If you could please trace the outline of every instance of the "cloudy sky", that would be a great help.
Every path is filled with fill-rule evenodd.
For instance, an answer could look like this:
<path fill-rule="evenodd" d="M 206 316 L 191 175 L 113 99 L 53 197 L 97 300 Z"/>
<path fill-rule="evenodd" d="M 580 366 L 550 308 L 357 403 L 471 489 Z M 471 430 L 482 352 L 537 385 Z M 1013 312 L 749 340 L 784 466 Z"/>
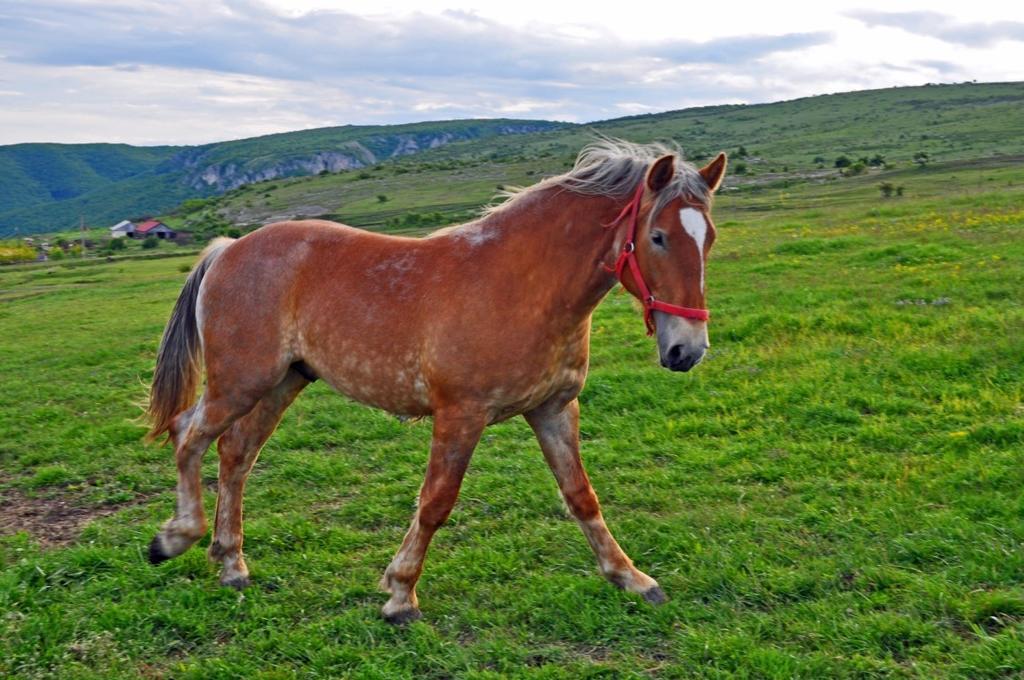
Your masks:
<path fill-rule="evenodd" d="M 328 125 L 390 123 L 469 117 L 543 118 L 581 122 L 709 104 L 772 101 L 822 93 L 931 82 L 1024 80 L 1024 11 L 1005 1 L 845 0 L 804 5 L 758 2 L 566 2 L 523 0 L 489 3 L 466 0 L 159 0 L 0 0 L 0 145 L 28 141 L 160 143 L 199 143 Z"/>

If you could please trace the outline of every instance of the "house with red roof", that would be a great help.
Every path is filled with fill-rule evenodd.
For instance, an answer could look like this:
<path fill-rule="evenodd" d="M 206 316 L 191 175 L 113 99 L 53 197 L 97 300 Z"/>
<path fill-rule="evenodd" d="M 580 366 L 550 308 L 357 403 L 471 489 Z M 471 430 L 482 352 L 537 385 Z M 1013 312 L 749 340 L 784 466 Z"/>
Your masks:
<path fill-rule="evenodd" d="M 144 238 L 151 236 L 162 239 L 176 239 L 177 233 L 161 222 L 157 220 L 148 220 L 136 226 L 133 236 Z"/>

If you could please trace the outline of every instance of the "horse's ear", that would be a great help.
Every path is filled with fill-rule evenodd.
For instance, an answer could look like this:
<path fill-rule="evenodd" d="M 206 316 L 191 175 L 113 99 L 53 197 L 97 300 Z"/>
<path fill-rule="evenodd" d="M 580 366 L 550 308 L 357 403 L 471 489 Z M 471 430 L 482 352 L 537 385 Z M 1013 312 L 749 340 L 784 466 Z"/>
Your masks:
<path fill-rule="evenodd" d="M 725 152 L 720 152 L 718 156 L 707 165 L 699 170 L 699 172 L 712 192 L 716 191 L 724 178 L 727 165 L 727 158 Z"/>
<path fill-rule="evenodd" d="M 647 174 L 646 182 L 648 187 L 652 192 L 656 193 L 669 184 L 673 177 L 675 172 L 674 161 L 674 155 L 670 154 L 662 157 L 653 163 Z"/>

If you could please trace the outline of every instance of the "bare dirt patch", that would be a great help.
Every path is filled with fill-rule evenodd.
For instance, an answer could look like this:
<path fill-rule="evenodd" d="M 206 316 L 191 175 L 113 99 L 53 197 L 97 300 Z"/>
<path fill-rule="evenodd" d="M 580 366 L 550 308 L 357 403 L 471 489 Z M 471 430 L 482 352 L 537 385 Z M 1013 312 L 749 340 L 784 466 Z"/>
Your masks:
<path fill-rule="evenodd" d="M 0 488 L 0 537 L 26 531 L 45 549 L 67 545 L 75 542 L 86 525 L 94 519 L 110 515 L 145 500 L 141 498 L 125 503 L 113 505 L 89 505 L 81 499 L 71 496 L 32 497 L 15 488 Z"/>

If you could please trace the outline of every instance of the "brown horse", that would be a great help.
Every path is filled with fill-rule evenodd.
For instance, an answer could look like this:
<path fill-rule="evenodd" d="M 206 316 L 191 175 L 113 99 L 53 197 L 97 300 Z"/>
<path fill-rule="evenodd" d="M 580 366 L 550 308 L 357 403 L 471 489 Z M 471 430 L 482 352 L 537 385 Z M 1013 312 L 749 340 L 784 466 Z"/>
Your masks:
<path fill-rule="evenodd" d="M 380 583 L 391 596 L 382 609 L 386 620 L 399 623 L 420 617 L 415 589 L 430 539 L 451 512 L 471 456 L 485 426 L 522 414 L 533 429 L 564 498 L 590 544 L 607 580 L 656 604 L 666 599 L 656 581 L 636 568 L 611 535 L 579 457 L 578 398 L 587 373 L 591 314 L 618 279 L 643 301 L 649 329 L 656 328 L 662 366 L 684 372 L 699 362 L 708 348 L 703 268 L 715 234 L 709 215 L 711 196 L 722 180 L 727 162 L 722 154 L 700 171 L 682 161 L 669 148 L 607 140 L 585 148 L 571 171 L 522 190 L 475 222 L 444 229 L 422 239 L 380 235 L 320 220 L 282 222 L 259 229 L 238 240 L 219 240 L 205 250 L 180 294 L 161 343 L 150 396 L 151 438 L 166 433 L 174 445 L 179 475 L 176 512 L 151 542 L 149 557 L 154 564 L 181 554 L 207 532 L 201 497 L 200 462 L 205 451 L 218 437 L 219 483 L 214 535 L 207 554 L 222 565 L 221 584 L 242 588 L 250 581 L 242 550 L 242 499 L 244 484 L 260 450 L 297 394 L 317 377 L 352 399 L 402 416 L 433 416 L 432 449 L 411 527 Z M 205 363 L 206 389 L 197 402 L 194 395 Z"/>

